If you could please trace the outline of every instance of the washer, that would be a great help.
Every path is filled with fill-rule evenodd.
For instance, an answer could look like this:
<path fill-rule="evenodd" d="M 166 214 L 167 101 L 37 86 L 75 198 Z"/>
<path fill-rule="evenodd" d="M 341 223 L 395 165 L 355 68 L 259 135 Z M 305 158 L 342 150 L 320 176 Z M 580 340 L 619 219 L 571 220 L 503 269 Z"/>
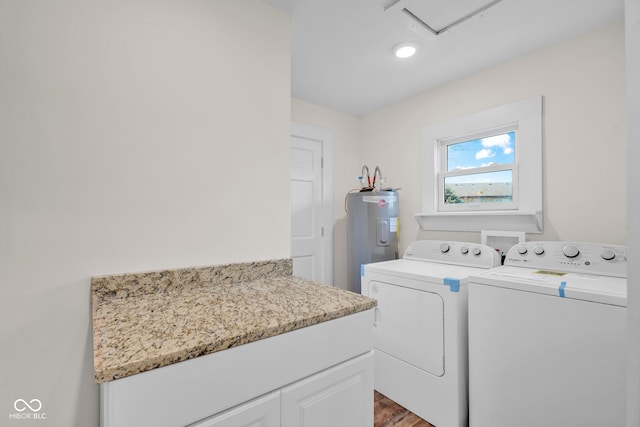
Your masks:
<path fill-rule="evenodd" d="M 528 242 L 510 248 L 503 266 L 469 278 L 469 401 L 471 427 L 498 427 L 531 426 L 560 427 L 625 426 L 626 349 L 626 251 L 624 246 L 581 243 L 551 242 Z"/>
<path fill-rule="evenodd" d="M 467 277 L 471 274 L 478 274 L 501 263 L 498 253 L 490 247 L 471 243 L 422 240 L 413 243 L 407 248 L 402 259 L 363 265 L 361 293 L 377 299 L 374 333 L 375 386 L 376 390 L 438 427 L 454 427 L 466 426 L 468 422 L 467 390 Z"/>

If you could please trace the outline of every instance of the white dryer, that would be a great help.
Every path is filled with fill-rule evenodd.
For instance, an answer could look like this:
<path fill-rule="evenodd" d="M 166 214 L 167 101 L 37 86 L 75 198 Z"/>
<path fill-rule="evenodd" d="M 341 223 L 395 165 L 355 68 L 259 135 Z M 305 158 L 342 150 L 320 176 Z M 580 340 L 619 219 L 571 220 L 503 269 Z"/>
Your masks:
<path fill-rule="evenodd" d="M 374 334 L 375 389 L 437 427 L 460 427 L 468 424 L 467 387 L 467 277 L 472 274 L 478 274 L 500 264 L 500 256 L 490 247 L 472 243 L 421 240 L 413 243 L 407 248 L 402 259 L 367 264 L 362 267 L 362 293 L 377 300 Z"/>
<path fill-rule="evenodd" d="M 470 278 L 469 291 L 469 401 L 471 427 L 511 427 L 515 426 L 580 427 L 625 426 L 626 269 L 626 255 L 624 246 L 577 243 L 549 242 L 528 242 L 514 247 L 508 252 L 503 266 Z"/>

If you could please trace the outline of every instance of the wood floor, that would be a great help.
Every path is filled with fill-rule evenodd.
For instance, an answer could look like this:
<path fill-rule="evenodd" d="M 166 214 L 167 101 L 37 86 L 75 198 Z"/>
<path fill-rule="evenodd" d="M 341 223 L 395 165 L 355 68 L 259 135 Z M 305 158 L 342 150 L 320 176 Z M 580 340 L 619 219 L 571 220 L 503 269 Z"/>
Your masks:
<path fill-rule="evenodd" d="M 376 391 L 374 393 L 374 427 L 434 427 L 433 425 L 415 415 L 408 410 Z"/>

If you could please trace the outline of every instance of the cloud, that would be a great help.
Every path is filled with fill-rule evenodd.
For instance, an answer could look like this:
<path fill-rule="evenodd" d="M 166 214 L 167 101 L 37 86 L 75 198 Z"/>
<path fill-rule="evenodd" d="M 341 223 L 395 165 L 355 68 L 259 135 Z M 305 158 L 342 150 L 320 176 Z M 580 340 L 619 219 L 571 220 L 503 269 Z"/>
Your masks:
<path fill-rule="evenodd" d="M 501 134 L 503 135 L 491 136 L 493 137 L 482 138 L 481 141 L 483 147 L 495 147 L 497 146 L 503 148 L 503 149 L 510 146 L 510 139 L 508 134 Z"/>
<path fill-rule="evenodd" d="M 495 154 L 492 150 L 484 148 L 477 152 L 475 155 L 476 160 L 493 157 L 495 156 Z"/>
<path fill-rule="evenodd" d="M 504 154 L 508 155 L 512 153 L 513 149 L 511 146 L 511 142 L 509 134 L 501 134 L 503 135 L 498 135 L 481 139 L 481 143 L 484 148 L 498 147 L 502 149 Z"/>

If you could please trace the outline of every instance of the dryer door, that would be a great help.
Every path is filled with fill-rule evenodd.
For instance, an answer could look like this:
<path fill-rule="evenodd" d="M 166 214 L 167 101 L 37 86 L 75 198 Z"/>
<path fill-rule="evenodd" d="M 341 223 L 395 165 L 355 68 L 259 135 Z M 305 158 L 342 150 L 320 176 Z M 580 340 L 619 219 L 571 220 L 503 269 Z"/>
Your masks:
<path fill-rule="evenodd" d="M 368 285 L 368 295 L 378 300 L 374 333 L 374 345 L 376 349 L 437 376 L 442 376 L 444 372 L 444 333 L 443 308 L 444 304 L 441 296 L 435 293 L 412 289 L 372 280 Z"/>

